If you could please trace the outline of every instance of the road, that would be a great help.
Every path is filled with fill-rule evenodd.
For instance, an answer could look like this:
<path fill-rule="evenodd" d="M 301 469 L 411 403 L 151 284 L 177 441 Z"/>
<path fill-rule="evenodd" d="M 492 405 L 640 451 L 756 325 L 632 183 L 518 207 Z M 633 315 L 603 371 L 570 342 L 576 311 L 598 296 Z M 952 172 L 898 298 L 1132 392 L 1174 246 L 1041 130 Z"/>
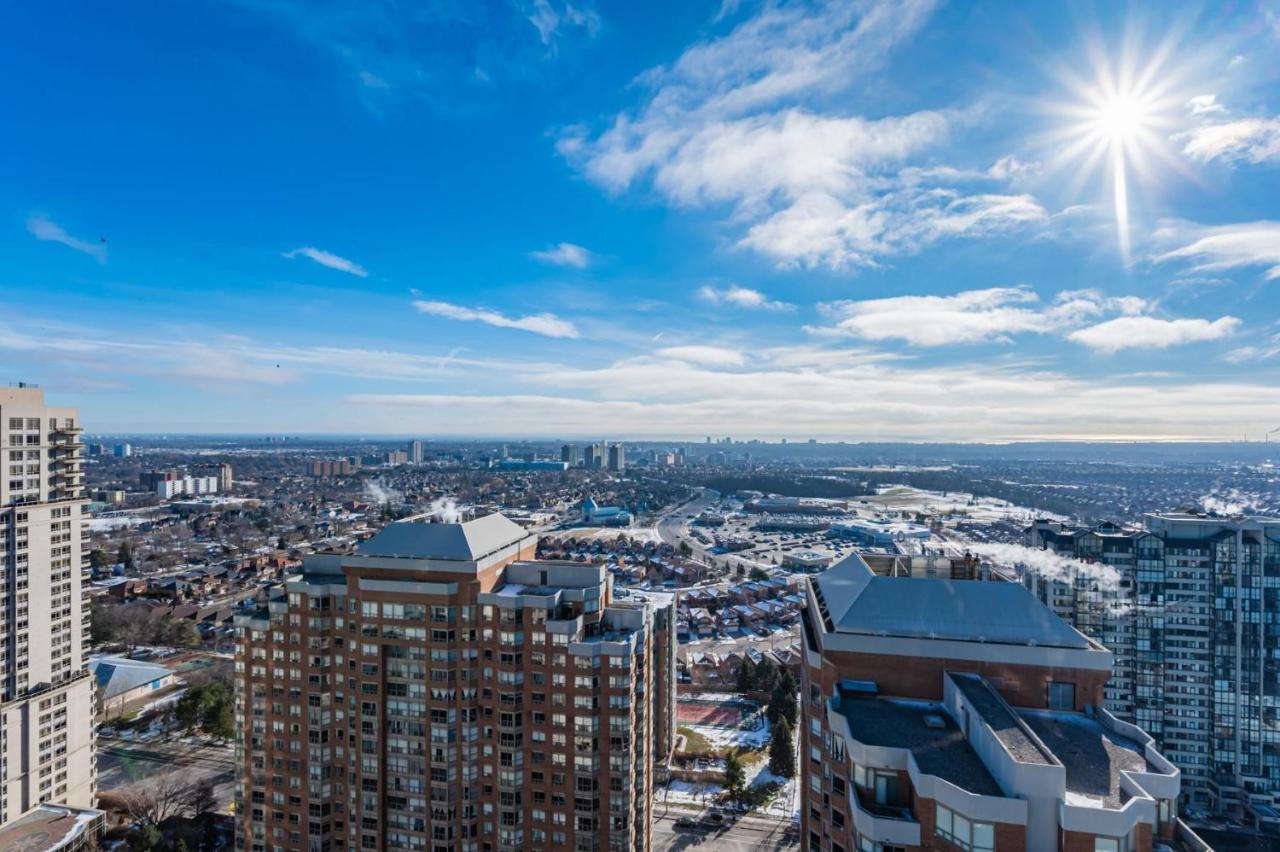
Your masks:
<path fill-rule="evenodd" d="M 793 824 L 788 820 L 774 820 L 749 816 L 741 818 L 726 828 L 710 830 L 700 828 L 684 829 L 675 827 L 675 820 L 684 813 L 672 807 L 668 813 L 656 812 L 653 826 L 653 849 L 657 852 L 694 849 L 746 851 L 751 850 L 788 850 L 800 848 L 798 824 Z"/>
<path fill-rule="evenodd" d="M 110 792 L 175 770 L 192 780 L 208 778 L 215 784 L 214 792 L 219 812 L 226 813 L 234 797 L 236 770 L 233 746 L 197 745 L 178 740 L 136 743 L 123 740 L 98 737 L 98 792 Z"/>

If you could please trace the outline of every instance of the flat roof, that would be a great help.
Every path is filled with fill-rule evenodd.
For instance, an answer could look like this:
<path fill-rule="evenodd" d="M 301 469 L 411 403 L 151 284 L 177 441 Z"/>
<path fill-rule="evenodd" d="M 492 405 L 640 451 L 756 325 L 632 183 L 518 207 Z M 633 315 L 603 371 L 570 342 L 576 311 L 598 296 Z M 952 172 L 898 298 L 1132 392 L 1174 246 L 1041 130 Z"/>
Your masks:
<path fill-rule="evenodd" d="M 974 794 L 1003 797 L 1004 793 L 958 727 L 939 703 L 894 699 L 843 697 L 838 700 L 837 709 L 849 722 L 850 731 L 857 740 L 867 745 L 909 749 L 922 772 L 941 778 Z M 936 727 L 926 723 L 926 716 L 936 725 L 940 719 L 942 726 Z"/>
<path fill-rule="evenodd" d="M 963 580 L 883 576 L 876 574 L 859 554 L 851 554 L 814 579 L 821 592 L 836 632 L 1082 649 L 1096 647 L 1085 637 L 1056 615 L 1018 582 Z"/>
<path fill-rule="evenodd" d="M 1120 788 L 1120 771 L 1163 772 L 1147 762 L 1142 745 L 1107 730 L 1096 720 L 1082 714 L 1050 711 L 1020 710 L 1019 714 L 1065 767 L 1067 792 L 1081 798 L 1068 804 L 1091 804 L 1113 808 L 1121 807 L 1124 800 Z"/>
<path fill-rule="evenodd" d="M 950 677 L 975 709 L 993 730 L 1002 743 L 1018 762 L 1051 765 L 1055 762 L 1053 756 L 1029 733 L 1021 720 L 983 678 L 970 674 L 951 673 Z"/>
<path fill-rule="evenodd" d="M 0 828 L 0 852 L 50 852 L 63 848 L 85 831 L 92 822 L 103 815 L 102 811 L 91 809 L 80 809 L 41 804 Z"/>

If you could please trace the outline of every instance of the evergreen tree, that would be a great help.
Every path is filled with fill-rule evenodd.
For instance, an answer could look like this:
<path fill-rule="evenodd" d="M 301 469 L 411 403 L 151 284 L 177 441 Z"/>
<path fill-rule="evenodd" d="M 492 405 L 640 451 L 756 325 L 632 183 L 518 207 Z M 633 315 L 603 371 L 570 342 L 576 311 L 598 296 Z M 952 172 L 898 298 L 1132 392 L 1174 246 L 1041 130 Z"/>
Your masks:
<path fill-rule="evenodd" d="M 749 658 L 744 658 L 740 664 L 737 673 L 737 680 L 736 687 L 738 691 L 743 693 L 750 692 L 755 689 L 756 683 L 756 676 L 755 667 Z"/>
<path fill-rule="evenodd" d="M 134 563 L 131 550 L 127 542 L 122 542 L 118 551 L 117 558 L 117 562 L 123 563 L 126 572 L 134 570 Z"/>
<path fill-rule="evenodd" d="M 725 766 L 725 787 L 732 798 L 736 800 L 740 798 L 745 788 L 745 773 L 736 751 L 731 751 L 726 755 Z"/>
<path fill-rule="evenodd" d="M 788 778 L 794 777 L 795 771 L 795 756 L 792 729 L 786 719 L 782 717 L 774 729 L 770 742 L 769 755 L 769 769 L 773 774 Z"/>

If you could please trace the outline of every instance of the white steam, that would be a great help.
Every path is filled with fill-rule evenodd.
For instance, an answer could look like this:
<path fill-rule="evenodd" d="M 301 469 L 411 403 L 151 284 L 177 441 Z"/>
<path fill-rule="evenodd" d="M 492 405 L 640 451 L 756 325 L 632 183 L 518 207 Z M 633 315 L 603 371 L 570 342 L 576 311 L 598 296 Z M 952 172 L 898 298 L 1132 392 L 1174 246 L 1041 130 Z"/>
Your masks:
<path fill-rule="evenodd" d="M 965 546 L 972 552 L 997 562 L 1017 567 L 1046 579 L 1072 584 L 1079 579 L 1094 581 L 1103 592 L 1119 592 L 1121 576 L 1115 567 L 1099 563 L 1090 563 L 1058 554 L 1052 551 L 1013 544 L 979 543 L 970 543 Z"/>
<path fill-rule="evenodd" d="M 403 502 L 403 495 L 397 490 L 386 487 L 380 479 L 365 479 L 364 484 L 364 494 L 369 501 L 379 504 L 386 504 Z"/>
<path fill-rule="evenodd" d="M 451 497 L 446 496 L 438 498 L 431 503 L 428 513 L 441 523 L 460 523 L 462 519 L 462 513 Z"/>
<path fill-rule="evenodd" d="M 1221 515 L 1238 515 L 1246 513 L 1251 502 L 1255 499 L 1255 495 L 1249 495 L 1233 488 L 1224 491 L 1216 489 L 1201 497 L 1199 501 L 1201 507 L 1208 512 L 1214 512 Z"/>

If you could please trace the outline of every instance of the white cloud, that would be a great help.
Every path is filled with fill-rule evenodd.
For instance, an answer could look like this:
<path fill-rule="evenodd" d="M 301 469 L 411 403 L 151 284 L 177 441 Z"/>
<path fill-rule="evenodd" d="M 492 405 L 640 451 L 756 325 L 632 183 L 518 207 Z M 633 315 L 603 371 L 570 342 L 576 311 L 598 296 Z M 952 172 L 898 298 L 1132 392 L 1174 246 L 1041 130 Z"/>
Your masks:
<path fill-rule="evenodd" d="M 745 361 L 743 354 L 739 351 L 725 347 L 706 345 L 689 345 L 681 346 L 667 347 L 656 350 L 656 354 L 662 357 L 704 365 L 720 367 L 731 367 L 744 365 Z"/>
<path fill-rule="evenodd" d="M 1280 222 L 1264 221 L 1218 226 L 1201 226 L 1190 223 L 1174 222 L 1163 223 L 1154 236 L 1158 242 L 1166 244 L 1184 243 L 1178 247 L 1155 256 L 1157 263 L 1178 260 L 1190 261 L 1195 272 L 1210 272 L 1259 266 L 1265 267 L 1264 276 L 1269 280 L 1280 279 Z"/>
<path fill-rule="evenodd" d="M 1163 319 L 1146 315 L 1154 306 L 1140 297 L 1108 297 L 1095 290 L 1063 291 L 1045 306 L 1034 292 L 1022 286 L 965 291 L 951 296 L 902 296 L 860 301 L 842 301 L 823 306 L 836 322 L 831 326 L 808 329 L 821 336 L 850 336 L 873 341 L 896 340 L 923 347 L 990 342 L 1008 343 L 1017 334 L 1055 334 L 1100 351 L 1113 352 L 1128 348 L 1159 348 L 1226 337 L 1237 330 L 1241 321 L 1231 316 L 1212 321 L 1201 319 Z"/>
<path fill-rule="evenodd" d="M 1214 94 L 1192 96 L 1185 105 L 1193 116 L 1224 112 L 1225 108 L 1222 104 L 1218 103 Z"/>
<path fill-rule="evenodd" d="M 660 196 L 675 206 L 727 208 L 729 226 L 745 229 L 736 244 L 774 258 L 782 265 L 849 267 L 876 265 L 879 256 L 915 251 L 943 238 L 993 235 L 1048 218 L 1038 203 L 1027 195 L 967 195 L 938 186 L 961 179 L 1012 180 L 1032 175 L 1036 167 L 1007 156 L 983 173 L 943 165 L 913 166 L 909 161 L 948 140 L 950 116 L 935 110 L 873 119 L 817 111 L 813 104 L 827 102 L 883 63 L 890 50 L 919 29 L 934 5 L 926 0 L 873 0 L 863 3 L 769 5 L 724 36 L 689 46 L 672 65 L 653 69 L 639 78 L 649 94 L 637 109 L 617 115 L 609 127 L 595 136 L 580 126 L 567 129 L 558 146 L 595 184 L 620 193 L 647 179 Z"/>
<path fill-rule="evenodd" d="M 1224 358 L 1227 362 L 1238 364 L 1267 360 L 1280 356 L 1280 334 L 1272 335 L 1263 345 L 1250 345 L 1237 348 L 1227 352 Z"/>
<path fill-rule="evenodd" d="M 290 259 L 300 256 L 305 257 L 325 267 L 363 278 L 369 274 L 361 265 L 347 259 L 323 250 L 312 247 L 302 247 L 283 253 L 283 256 Z"/>
<path fill-rule="evenodd" d="M 1039 307 L 1038 295 L 1026 288 L 991 288 L 963 292 L 950 296 L 903 296 L 860 301 L 841 301 L 824 306 L 836 319 L 835 326 L 811 330 L 826 334 L 840 334 L 878 341 L 897 339 L 919 346 L 935 346 L 996 341 L 1008 342 L 1013 333 L 1044 333 L 1055 330 L 1061 321 Z"/>
<path fill-rule="evenodd" d="M 1227 316 L 1211 321 L 1203 319 L 1180 319 L 1166 320 L 1148 316 L 1124 316 L 1077 330 L 1068 335 L 1068 339 L 1102 352 L 1113 353 L 1126 349 L 1161 349 L 1189 343 L 1218 340 L 1234 334 L 1242 323 L 1238 318 Z"/>
<path fill-rule="evenodd" d="M 1025 180 L 1038 176 L 1042 170 L 1040 162 L 1029 162 L 1020 160 L 1010 154 L 997 160 L 987 171 L 988 176 L 998 180 L 1016 181 Z"/>
<path fill-rule="evenodd" d="M 1280 161 L 1280 118 L 1246 118 L 1222 123 L 1203 124 L 1174 138 L 1183 143 L 1183 154 L 1189 158 L 1203 162 L 1219 159 L 1229 162 L 1246 162 L 1254 164 L 1272 161 Z"/>
<path fill-rule="evenodd" d="M 552 265 L 586 269 L 592 261 L 592 254 L 586 248 L 567 242 L 562 242 L 546 250 L 530 252 L 530 256 L 539 261 Z"/>
<path fill-rule="evenodd" d="M 534 0 L 526 14 L 526 18 L 535 28 L 543 45 L 551 47 L 562 27 L 568 25 L 582 28 L 593 36 L 599 28 L 600 22 L 598 14 L 592 9 L 585 7 L 576 7 L 566 1 L 558 11 L 549 0 Z"/>
<path fill-rule="evenodd" d="M 578 338 L 579 333 L 576 327 L 570 322 L 549 313 L 544 313 L 514 318 L 508 317 L 496 311 L 480 308 L 472 308 L 445 302 L 425 300 L 415 300 L 412 305 L 419 311 L 428 314 L 461 321 L 475 321 L 498 327 L 518 329 L 554 338 Z"/>
<path fill-rule="evenodd" d="M 44 216 L 35 215 L 30 217 L 27 222 L 28 231 L 39 240 L 59 243 L 75 250 L 89 255 L 101 263 L 105 263 L 107 258 L 106 246 L 101 242 L 92 242 L 74 237 L 67 233 L 63 228 Z"/>
<path fill-rule="evenodd" d="M 796 366 L 762 357 L 749 368 L 720 368 L 676 361 L 632 359 L 598 368 L 564 367 L 527 376 L 519 392 L 494 394 L 376 394 L 351 397 L 364 421 L 345 428 L 378 431 L 378 423 L 394 422 L 397 429 L 443 434 L 474 434 L 475 424 L 501 422 L 495 431 L 533 435 L 589 435 L 603 432 L 639 437 L 682 437 L 747 430 L 754 435 L 807 435 L 854 440 L 945 440 L 1221 438 L 1269 428 L 1280 422 L 1280 387 L 1264 382 L 1096 376 L 1075 377 L 1007 361 L 955 363 L 925 367 L 908 361 L 844 360 L 840 350 L 826 350 L 827 358 L 803 358 Z"/>
<path fill-rule="evenodd" d="M 723 288 L 706 285 L 699 288 L 697 292 L 698 298 L 712 304 L 724 304 L 740 308 L 785 311 L 793 310 L 795 306 L 781 301 L 771 300 L 761 291 L 733 284 Z"/>

